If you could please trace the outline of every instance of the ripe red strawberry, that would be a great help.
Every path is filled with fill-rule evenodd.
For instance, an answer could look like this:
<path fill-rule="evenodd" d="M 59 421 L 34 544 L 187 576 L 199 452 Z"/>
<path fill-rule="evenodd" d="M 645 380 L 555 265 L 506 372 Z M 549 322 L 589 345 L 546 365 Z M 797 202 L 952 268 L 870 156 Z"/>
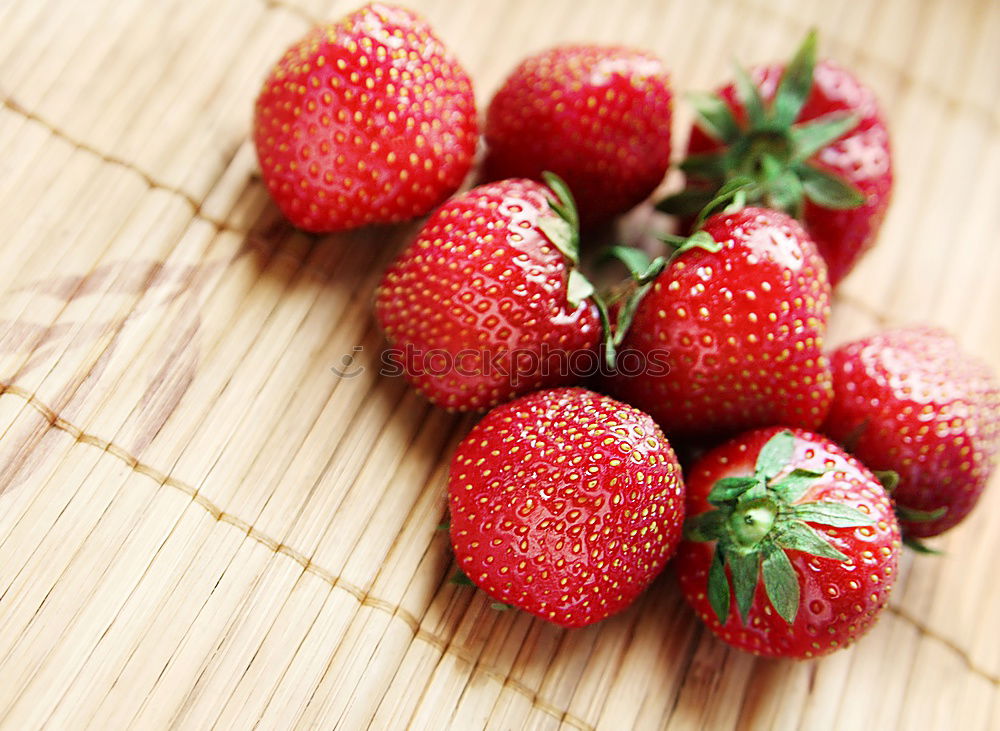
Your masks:
<path fill-rule="evenodd" d="M 695 238 L 714 242 L 713 251 L 697 245 L 675 256 L 644 290 L 621 342 L 618 371 L 608 382 L 613 394 L 648 411 L 671 438 L 712 436 L 775 424 L 816 428 L 823 422 L 832 394 L 829 365 L 822 351 L 829 308 L 830 291 L 824 263 L 800 225 L 784 213 L 757 208 L 747 208 L 734 213 L 720 213 L 709 218 Z M 630 366 L 632 358 L 646 365 L 638 369 Z"/>
<path fill-rule="evenodd" d="M 575 383 L 571 359 L 577 351 L 595 351 L 602 334 L 598 309 L 589 297 L 592 290 L 576 269 L 578 234 L 572 202 L 566 190 L 553 180 L 558 193 L 530 180 L 513 179 L 481 186 L 456 197 L 440 208 L 389 268 L 376 292 L 376 316 L 407 378 L 433 403 L 454 410 L 481 410 L 540 387 Z"/>
<path fill-rule="evenodd" d="M 967 355 L 949 334 L 932 328 L 908 327 L 888 331 L 841 346 L 832 356 L 835 396 L 823 431 L 840 442 L 872 469 L 896 471 L 900 480 L 893 493 L 906 534 L 919 537 L 936 535 L 956 525 L 972 510 L 989 478 L 1000 444 L 1000 384 L 987 365 Z"/>
<path fill-rule="evenodd" d="M 425 214 L 459 188 L 470 167 L 477 139 L 477 124 L 472 85 L 464 70 L 421 18 L 409 10 L 381 4 L 369 4 L 334 24 L 316 27 L 285 53 L 266 81 L 257 100 L 253 135 L 265 183 L 279 208 L 294 225 L 313 232 L 337 231 L 374 223 L 397 222 Z"/>
<path fill-rule="evenodd" d="M 668 74 L 662 62 L 651 54 L 626 48 L 589 45 L 555 47 L 525 60 L 514 70 L 492 100 L 487 113 L 485 131 L 488 153 L 483 172 L 488 179 L 515 177 L 540 178 L 542 171 L 553 171 L 565 180 L 575 196 L 584 226 L 594 225 L 628 210 L 647 198 L 664 178 L 670 159 L 671 92 Z"/>
<path fill-rule="evenodd" d="M 684 596 L 709 628 L 729 645 L 760 655 L 799 658 L 815 657 L 846 646 L 872 626 L 895 581 L 901 539 L 891 500 L 872 472 L 833 443 L 811 432 L 776 427 L 749 432 L 707 453 L 688 472 L 686 536 L 678 551 L 677 572 Z"/>
<path fill-rule="evenodd" d="M 450 466 L 449 495 L 451 540 L 459 567 L 471 580 L 498 601 L 509 604 L 566 627 L 577 627 L 596 622 L 627 607 L 654 579 L 675 551 L 683 520 L 683 484 L 680 468 L 669 444 L 651 418 L 635 408 L 579 387 L 538 391 L 494 409 L 483 418 L 459 446 Z"/>
<path fill-rule="evenodd" d="M 694 186 L 710 183 L 713 188 L 736 176 L 748 176 L 756 183 L 749 201 L 788 211 L 802 220 L 827 263 L 831 282 L 834 286 L 851 270 L 860 256 L 874 243 L 889 202 L 893 179 L 889 133 L 873 92 L 847 70 L 829 61 L 815 62 L 815 35 L 811 33 L 791 63 L 762 66 L 717 91 L 717 96 L 694 97 L 701 117 L 691 134 L 688 160 L 683 164 Z"/>

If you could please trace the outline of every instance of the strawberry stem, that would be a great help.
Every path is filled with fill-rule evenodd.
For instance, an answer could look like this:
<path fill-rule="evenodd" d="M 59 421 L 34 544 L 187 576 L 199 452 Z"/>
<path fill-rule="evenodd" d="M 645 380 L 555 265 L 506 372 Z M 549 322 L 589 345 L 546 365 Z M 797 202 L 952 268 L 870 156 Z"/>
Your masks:
<path fill-rule="evenodd" d="M 773 499 L 767 497 L 742 505 L 733 511 L 729 517 L 729 529 L 735 543 L 745 548 L 752 548 L 758 545 L 771 530 L 777 517 L 777 504 Z"/>

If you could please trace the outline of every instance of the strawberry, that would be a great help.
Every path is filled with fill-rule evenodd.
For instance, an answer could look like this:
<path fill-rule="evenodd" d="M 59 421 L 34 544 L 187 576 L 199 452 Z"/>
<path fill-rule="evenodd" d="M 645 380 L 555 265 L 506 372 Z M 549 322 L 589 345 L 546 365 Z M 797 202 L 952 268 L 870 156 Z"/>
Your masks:
<path fill-rule="evenodd" d="M 689 470 L 686 506 L 689 516 L 678 555 L 677 572 L 684 596 L 713 633 L 734 647 L 763 656 L 813 658 L 849 644 L 873 624 L 895 581 L 901 538 L 890 499 L 873 473 L 829 440 L 810 432 L 777 427 L 749 432 L 707 453 Z"/>
<path fill-rule="evenodd" d="M 675 256 L 649 268 L 642 286 L 619 316 L 619 371 L 608 380 L 611 393 L 650 412 L 671 439 L 709 437 L 777 423 L 816 429 L 823 422 L 832 394 L 830 367 L 822 351 L 829 308 L 830 291 L 824 263 L 800 225 L 784 213 L 753 207 L 712 216 Z M 667 368 L 626 370 L 628 357 L 652 364 L 665 359 Z"/>
<path fill-rule="evenodd" d="M 369 4 L 333 24 L 316 27 L 286 51 L 265 82 L 256 103 L 253 136 L 264 180 L 273 199 L 292 224 L 312 232 L 337 231 L 374 223 L 397 222 L 425 214 L 459 188 L 470 167 L 477 139 L 477 122 L 472 85 L 464 70 L 422 19 L 409 10 L 381 4 Z"/>
<path fill-rule="evenodd" d="M 451 464 L 449 484 L 450 534 L 458 565 L 473 582 L 498 601 L 512 605 L 565 627 L 580 627 L 605 618 L 629 605 L 655 578 L 673 554 L 679 540 L 683 518 L 684 491 L 680 468 L 669 444 L 652 419 L 635 408 L 581 388 L 561 388 L 535 392 L 490 411 L 459 445 Z"/>
<path fill-rule="evenodd" d="M 662 62 L 651 54 L 626 48 L 590 45 L 556 47 L 524 60 L 508 77 L 488 107 L 484 134 L 488 149 L 483 174 L 491 180 L 513 177 L 540 178 L 542 172 L 549 169 L 565 179 L 576 198 L 584 226 L 598 224 L 626 211 L 647 198 L 662 181 L 669 164 L 672 96 L 668 74 Z"/>
<path fill-rule="evenodd" d="M 663 210 L 683 213 L 685 202 L 697 208 L 726 180 L 745 176 L 751 180 L 749 201 L 788 211 L 801 219 L 827 262 L 831 284 L 835 285 L 851 270 L 859 258 L 874 242 L 889 203 L 893 177 L 889 133 L 873 92 L 847 70 L 830 61 L 816 62 L 816 36 L 812 32 L 789 65 L 774 64 L 739 73 L 736 81 L 720 89 L 716 95 L 693 96 L 700 118 L 690 136 L 687 159 L 683 164 L 694 189 L 665 203 Z"/>
<path fill-rule="evenodd" d="M 905 532 L 910 536 L 923 537 L 936 535 L 958 524 L 974 507 L 989 478 L 1000 444 L 1000 385 L 988 366 L 964 353 L 956 340 L 943 331 L 925 327 L 908 327 L 888 331 L 841 346 L 832 354 L 835 399 L 822 431 L 843 444 L 872 469 L 896 471 L 899 481 L 893 493 Z"/>
<path fill-rule="evenodd" d="M 376 292 L 376 316 L 406 377 L 433 403 L 457 411 L 484 409 L 539 387 L 574 383 L 572 356 L 579 351 L 595 351 L 602 332 L 598 308 L 590 298 L 592 288 L 577 270 L 578 230 L 572 200 L 561 182 L 550 178 L 557 192 L 529 180 L 515 179 L 480 186 L 456 197 L 435 212 L 408 247 L 391 263 Z"/>

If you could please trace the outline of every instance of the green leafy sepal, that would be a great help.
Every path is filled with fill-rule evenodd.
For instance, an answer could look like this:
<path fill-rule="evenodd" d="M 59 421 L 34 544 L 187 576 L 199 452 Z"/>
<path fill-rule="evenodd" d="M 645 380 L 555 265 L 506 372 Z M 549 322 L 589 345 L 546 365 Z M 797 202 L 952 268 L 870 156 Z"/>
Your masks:
<path fill-rule="evenodd" d="M 759 451 L 753 474 L 727 477 L 717 481 L 706 498 L 715 509 L 690 517 L 685 523 L 685 539 L 699 542 L 716 542 L 708 574 L 707 597 L 721 624 L 726 624 L 730 610 L 730 595 L 734 597 L 741 621 L 745 625 L 761 578 L 765 592 L 773 608 L 789 624 L 793 623 L 798 611 L 800 596 L 799 578 L 787 554 L 789 549 L 841 562 L 849 559 L 808 523 L 837 527 L 857 527 L 874 525 L 874 521 L 866 514 L 842 503 L 825 501 L 798 502 L 824 473 L 793 466 L 795 436 L 788 430 L 775 434 Z"/>
<path fill-rule="evenodd" d="M 743 196 L 746 205 L 760 205 L 785 211 L 796 217 L 801 217 L 806 199 L 831 210 L 861 206 L 866 199 L 864 194 L 850 183 L 815 164 L 814 157 L 819 151 L 853 131 L 860 121 L 858 115 L 837 112 L 804 122 L 796 122 L 811 91 L 816 60 L 817 33 L 811 30 L 783 73 L 773 98 L 767 103 L 745 68 L 737 65 L 735 71 L 736 95 L 745 112 L 745 119 L 738 119 L 727 102 L 718 95 L 704 94 L 690 95 L 689 100 L 696 111 L 696 123 L 703 132 L 720 144 L 719 151 L 689 155 L 680 165 L 693 183 L 691 187 L 660 202 L 658 209 L 676 215 L 693 215 L 704 208 L 713 195 L 734 179 L 748 179 Z"/>
<path fill-rule="evenodd" d="M 576 307 L 585 300 L 590 299 L 597 309 L 601 321 L 606 360 L 609 367 L 614 368 L 616 349 L 613 341 L 612 328 L 605 299 L 599 295 L 591 281 L 579 270 L 580 228 L 579 214 L 573 197 L 567 184 L 555 173 L 544 171 L 542 177 L 554 195 L 549 197 L 550 214 L 542 217 L 538 223 L 538 227 L 567 260 L 569 267 L 566 288 L 567 303 L 572 307 Z"/>
<path fill-rule="evenodd" d="M 664 235 L 660 239 L 673 249 L 669 254 L 651 259 L 645 252 L 635 248 L 620 246 L 610 247 L 607 251 L 607 256 L 617 259 L 625 265 L 632 277 L 635 286 L 619 308 L 612 335 L 608 341 L 607 347 L 613 354 L 622 343 L 641 301 L 647 294 L 656 279 L 669 265 L 672 261 L 685 253 L 694 249 L 701 249 L 712 252 L 718 252 L 722 247 L 707 231 L 700 230 L 687 237 Z"/>

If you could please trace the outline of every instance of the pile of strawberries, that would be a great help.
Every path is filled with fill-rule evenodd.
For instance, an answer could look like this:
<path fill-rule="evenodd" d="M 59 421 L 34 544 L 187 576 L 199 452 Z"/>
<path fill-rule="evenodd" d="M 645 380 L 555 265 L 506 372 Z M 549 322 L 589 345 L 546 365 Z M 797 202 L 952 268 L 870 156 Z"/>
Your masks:
<path fill-rule="evenodd" d="M 662 236 L 662 256 L 619 245 L 606 252 L 626 266 L 629 279 L 600 293 L 581 269 L 581 238 L 646 200 L 661 186 L 670 164 L 672 92 L 666 68 L 654 55 L 625 48 L 584 45 L 555 48 L 526 59 L 507 79 L 485 112 L 482 184 L 452 198 L 472 168 L 480 131 L 469 76 L 420 17 L 406 9 L 373 3 L 304 37 L 276 64 L 256 103 L 254 138 L 266 186 L 289 221 L 310 232 L 329 232 L 432 215 L 387 271 L 376 293 L 375 314 L 406 377 L 432 403 L 454 411 L 488 411 L 456 450 L 449 479 L 450 535 L 463 575 L 495 599 L 569 628 L 596 622 L 634 602 L 673 557 L 682 592 L 711 630 L 732 645 L 766 656 L 813 657 L 844 646 L 871 626 L 894 584 L 901 544 L 951 529 L 970 512 L 987 482 L 1000 442 L 1000 387 L 991 373 L 940 330 L 914 326 L 881 333 L 828 352 L 823 348 L 832 289 L 874 242 L 891 196 L 892 170 L 888 131 L 872 92 L 836 63 L 817 60 L 812 33 L 790 62 L 743 71 L 716 93 L 690 96 L 699 116 L 682 163 L 687 187 L 656 205 L 676 219 L 681 235 Z M 684 475 L 673 447 L 686 456 Z"/>

